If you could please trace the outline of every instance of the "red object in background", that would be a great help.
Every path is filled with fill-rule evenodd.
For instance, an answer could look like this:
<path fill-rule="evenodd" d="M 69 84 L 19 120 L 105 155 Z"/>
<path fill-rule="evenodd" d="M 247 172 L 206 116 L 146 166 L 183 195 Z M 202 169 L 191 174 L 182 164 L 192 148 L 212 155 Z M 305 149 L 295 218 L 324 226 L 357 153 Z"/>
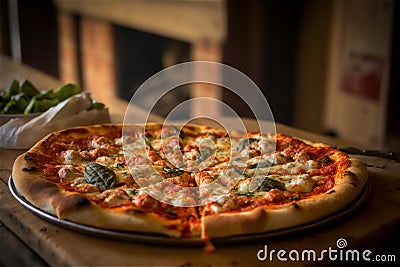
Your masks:
<path fill-rule="evenodd" d="M 380 97 L 381 85 L 383 77 L 383 60 L 372 56 L 354 53 L 350 53 L 349 65 L 343 76 L 341 83 L 341 89 L 345 91 L 354 93 L 374 100 L 379 101 Z"/>

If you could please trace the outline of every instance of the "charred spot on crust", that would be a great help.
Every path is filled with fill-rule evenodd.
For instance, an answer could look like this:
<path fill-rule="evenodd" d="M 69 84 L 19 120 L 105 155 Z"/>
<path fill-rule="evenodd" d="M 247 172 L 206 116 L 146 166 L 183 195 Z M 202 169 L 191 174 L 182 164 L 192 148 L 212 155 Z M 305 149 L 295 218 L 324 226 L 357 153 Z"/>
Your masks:
<path fill-rule="evenodd" d="M 346 177 L 349 184 L 350 184 L 355 187 L 357 187 L 359 181 L 357 177 L 353 172 L 349 171 L 345 171 L 343 174 L 343 177 Z"/>
<path fill-rule="evenodd" d="M 295 209 L 300 209 L 300 206 L 295 202 L 292 204 Z"/>
<path fill-rule="evenodd" d="M 31 155 L 25 155 L 24 158 L 24 160 L 28 161 L 32 160 L 32 159 Z"/>
<path fill-rule="evenodd" d="M 350 171 L 346 171 L 342 174 L 345 175 L 355 176 L 354 175 L 354 173 Z"/>
<path fill-rule="evenodd" d="M 87 205 L 91 203 L 90 202 L 87 198 L 85 198 L 79 195 L 73 194 L 75 195 L 70 195 L 68 198 L 60 199 L 60 202 L 62 202 L 62 204 L 60 203 L 65 209 L 68 209 L 78 207 L 82 207 Z"/>
<path fill-rule="evenodd" d="M 36 167 L 35 166 L 31 166 L 29 167 L 24 167 L 23 166 L 22 171 L 26 172 L 35 171 L 36 169 Z"/>
<path fill-rule="evenodd" d="M 51 133 L 48 137 L 44 139 L 44 142 L 49 142 L 50 141 L 50 137 L 51 139 L 54 135 L 54 133 Z"/>
<path fill-rule="evenodd" d="M 88 204 L 89 202 L 90 201 L 86 198 L 80 198 L 76 201 L 76 205 L 79 206 L 84 206 Z"/>
<path fill-rule="evenodd" d="M 137 213 L 138 214 L 143 214 L 147 213 L 143 210 L 131 210 L 130 212 L 133 214 Z"/>
<path fill-rule="evenodd" d="M 90 201 L 88 199 L 81 196 L 77 194 L 72 194 L 65 196 L 64 194 L 60 194 L 57 192 L 56 194 L 52 196 L 53 201 L 52 202 L 53 206 L 56 207 L 58 214 L 62 216 L 63 213 L 68 211 L 85 207 L 90 205 Z"/>
<path fill-rule="evenodd" d="M 332 190 L 327 193 L 327 194 L 331 194 L 337 192 L 334 190 Z"/>

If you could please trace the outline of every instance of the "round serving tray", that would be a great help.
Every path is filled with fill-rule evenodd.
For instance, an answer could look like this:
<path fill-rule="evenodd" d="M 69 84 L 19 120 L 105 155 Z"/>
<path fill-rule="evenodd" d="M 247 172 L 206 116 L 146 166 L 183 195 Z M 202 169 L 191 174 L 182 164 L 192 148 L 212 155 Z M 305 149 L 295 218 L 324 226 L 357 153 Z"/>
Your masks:
<path fill-rule="evenodd" d="M 36 215 L 50 222 L 69 229 L 75 231 L 116 240 L 138 242 L 148 244 L 183 246 L 204 246 L 204 241 L 200 238 L 176 238 L 150 233 L 142 233 L 127 231 L 121 231 L 97 228 L 76 223 L 58 218 L 37 208 L 24 198 L 18 191 L 11 176 L 10 177 L 8 183 L 9 190 L 14 198 L 22 205 Z M 221 238 L 213 238 L 213 244 L 217 245 L 236 244 L 259 241 L 287 235 L 319 227 L 337 220 L 353 212 L 361 206 L 368 197 L 371 189 L 369 179 L 368 179 L 361 193 L 350 203 L 340 210 L 330 215 L 309 223 L 283 229 L 256 234 L 234 236 Z"/>

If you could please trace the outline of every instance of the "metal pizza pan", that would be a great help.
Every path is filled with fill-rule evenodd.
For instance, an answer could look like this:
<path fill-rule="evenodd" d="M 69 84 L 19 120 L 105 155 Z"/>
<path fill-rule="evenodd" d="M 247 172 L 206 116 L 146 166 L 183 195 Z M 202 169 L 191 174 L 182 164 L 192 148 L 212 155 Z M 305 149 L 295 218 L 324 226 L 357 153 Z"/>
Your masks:
<path fill-rule="evenodd" d="M 52 223 L 74 231 L 110 239 L 131 242 L 139 242 L 145 244 L 149 244 L 181 246 L 204 246 L 204 241 L 200 238 L 177 238 L 155 234 L 138 232 L 112 230 L 93 227 L 65 220 L 59 219 L 53 215 L 43 211 L 36 207 L 24 198 L 18 191 L 11 176 L 10 177 L 8 183 L 9 190 L 14 198 L 23 206 L 39 217 Z M 360 207 L 365 202 L 369 195 L 371 190 L 371 186 L 368 179 L 360 194 L 351 202 L 342 209 L 334 213 L 320 219 L 304 224 L 293 227 L 256 234 L 234 236 L 212 239 L 213 244 L 218 245 L 228 245 L 243 244 L 251 242 L 262 241 L 273 238 L 291 235 L 320 227 L 338 220 L 352 213 Z"/>

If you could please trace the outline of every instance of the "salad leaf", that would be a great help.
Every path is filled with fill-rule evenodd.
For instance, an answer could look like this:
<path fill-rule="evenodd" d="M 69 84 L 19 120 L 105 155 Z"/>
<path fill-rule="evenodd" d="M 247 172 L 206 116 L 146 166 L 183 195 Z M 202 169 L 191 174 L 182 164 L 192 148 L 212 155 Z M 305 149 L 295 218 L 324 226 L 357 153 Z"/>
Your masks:
<path fill-rule="evenodd" d="M 72 96 L 81 92 L 81 91 L 80 87 L 75 84 L 69 83 L 68 83 L 55 90 L 54 89 L 54 93 L 59 100 L 60 101 L 62 101 Z"/>
<path fill-rule="evenodd" d="M 40 93 L 30 81 L 26 80 L 22 80 L 21 82 L 20 80 L 18 92 L 22 93 L 28 97 L 32 97 Z"/>

